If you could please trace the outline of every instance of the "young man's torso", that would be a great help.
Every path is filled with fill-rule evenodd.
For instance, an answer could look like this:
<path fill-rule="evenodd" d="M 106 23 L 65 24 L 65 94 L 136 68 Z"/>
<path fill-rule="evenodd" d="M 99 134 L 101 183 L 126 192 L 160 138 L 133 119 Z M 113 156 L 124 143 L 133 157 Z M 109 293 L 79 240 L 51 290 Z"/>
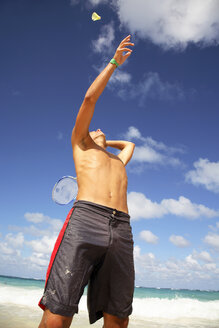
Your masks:
<path fill-rule="evenodd" d="M 82 145 L 74 144 L 73 147 L 73 154 L 76 172 L 77 176 L 78 190 L 77 200 L 85 200 L 113 208 L 128 213 L 127 200 L 127 176 L 125 167 L 122 161 L 115 155 L 108 152 L 98 145 L 91 139 L 86 145 L 80 144 Z"/>

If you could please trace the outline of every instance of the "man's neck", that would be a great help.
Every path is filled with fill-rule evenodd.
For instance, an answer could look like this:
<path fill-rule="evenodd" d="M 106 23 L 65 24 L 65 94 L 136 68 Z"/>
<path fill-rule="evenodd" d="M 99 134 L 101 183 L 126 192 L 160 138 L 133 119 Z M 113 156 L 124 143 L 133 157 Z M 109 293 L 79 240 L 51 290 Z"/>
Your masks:
<path fill-rule="evenodd" d="M 95 142 L 97 145 L 105 150 L 106 150 L 106 147 L 104 143 L 100 141 L 99 142 Z"/>

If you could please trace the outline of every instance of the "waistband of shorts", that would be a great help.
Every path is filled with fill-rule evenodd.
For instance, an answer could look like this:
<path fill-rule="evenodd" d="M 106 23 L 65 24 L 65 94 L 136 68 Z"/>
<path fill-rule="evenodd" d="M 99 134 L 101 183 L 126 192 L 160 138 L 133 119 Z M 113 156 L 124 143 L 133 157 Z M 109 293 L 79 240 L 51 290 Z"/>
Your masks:
<path fill-rule="evenodd" d="M 88 209 L 96 211 L 100 214 L 109 214 L 118 218 L 119 219 L 121 218 L 122 221 L 126 221 L 129 222 L 130 220 L 130 215 L 122 211 L 120 211 L 116 209 L 99 204 L 84 200 L 76 200 L 73 205 L 73 208 L 75 208 L 79 207 Z"/>

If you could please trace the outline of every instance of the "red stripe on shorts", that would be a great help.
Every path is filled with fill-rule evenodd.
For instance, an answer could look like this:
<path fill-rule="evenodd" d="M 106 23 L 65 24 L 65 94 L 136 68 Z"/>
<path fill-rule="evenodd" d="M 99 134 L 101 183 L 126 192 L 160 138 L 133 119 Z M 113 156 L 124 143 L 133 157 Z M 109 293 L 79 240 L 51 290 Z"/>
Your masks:
<path fill-rule="evenodd" d="M 61 243 L 64 236 L 64 234 L 71 216 L 74 209 L 73 207 L 69 212 L 67 216 L 63 226 L 59 234 L 54 247 L 53 251 L 51 255 L 50 262 L 47 271 L 46 276 L 45 289 L 47 284 L 47 283 L 52 267 L 54 261 L 59 248 Z M 45 310 L 45 306 L 42 304 L 41 303 L 42 298 L 41 298 L 38 304 L 43 310 Z"/>

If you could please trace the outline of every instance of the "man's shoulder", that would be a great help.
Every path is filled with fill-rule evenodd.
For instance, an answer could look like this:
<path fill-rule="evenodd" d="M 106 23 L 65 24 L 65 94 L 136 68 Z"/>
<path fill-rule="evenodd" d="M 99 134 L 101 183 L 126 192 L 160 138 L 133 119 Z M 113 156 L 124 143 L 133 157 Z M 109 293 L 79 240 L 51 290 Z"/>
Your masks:
<path fill-rule="evenodd" d="M 122 164 L 122 167 L 125 167 L 123 162 L 119 156 L 110 152 L 107 152 L 109 157 L 111 158 L 109 159 L 112 159 L 114 163 L 121 164 Z"/>
<path fill-rule="evenodd" d="M 84 151 L 88 149 L 94 148 L 95 144 L 90 136 L 90 135 L 85 136 L 87 137 L 82 138 L 78 138 L 76 134 L 75 135 L 73 132 L 71 141 L 73 150 L 80 149 L 82 151 Z"/>

